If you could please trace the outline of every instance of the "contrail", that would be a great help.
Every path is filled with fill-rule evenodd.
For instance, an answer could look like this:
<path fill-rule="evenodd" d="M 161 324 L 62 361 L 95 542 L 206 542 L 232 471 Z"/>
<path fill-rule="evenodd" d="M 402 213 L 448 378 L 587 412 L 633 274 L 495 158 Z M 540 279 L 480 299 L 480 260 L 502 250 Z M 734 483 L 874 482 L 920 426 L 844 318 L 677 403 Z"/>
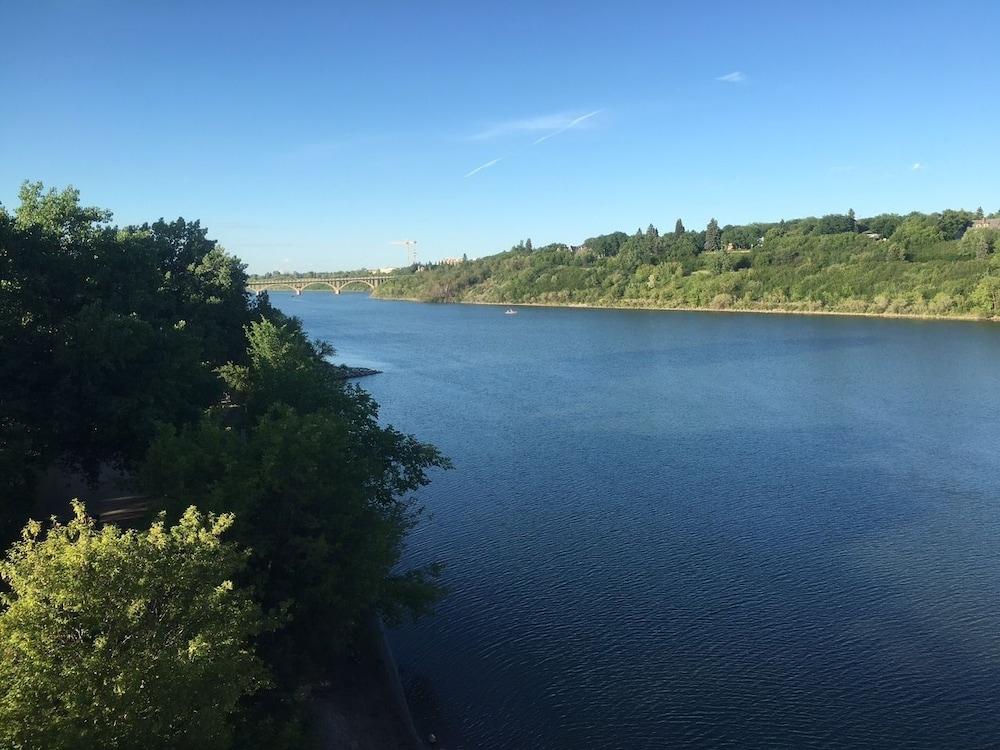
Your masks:
<path fill-rule="evenodd" d="M 735 71 L 718 77 L 714 80 L 735 84 L 744 82 L 747 77 L 742 71 Z"/>
<path fill-rule="evenodd" d="M 467 178 L 477 173 L 494 165 L 503 159 L 503 157 L 499 157 L 483 164 L 475 168 L 463 176 Z"/>
<path fill-rule="evenodd" d="M 604 110 L 597 110 L 576 118 L 562 128 L 553 132 L 543 136 L 534 141 L 532 145 L 536 145 L 546 140 L 565 132 L 570 129 L 600 113 Z"/>

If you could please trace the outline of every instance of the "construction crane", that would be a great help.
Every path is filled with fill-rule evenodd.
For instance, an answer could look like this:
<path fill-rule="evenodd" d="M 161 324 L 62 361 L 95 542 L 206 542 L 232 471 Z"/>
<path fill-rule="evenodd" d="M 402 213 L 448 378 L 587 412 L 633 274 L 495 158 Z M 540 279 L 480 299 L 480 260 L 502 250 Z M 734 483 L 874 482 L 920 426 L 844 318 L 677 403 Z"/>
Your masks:
<path fill-rule="evenodd" d="M 414 265 L 417 261 L 417 254 L 414 246 L 417 244 L 417 240 L 408 239 L 404 240 L 394 241 L 389 244 L 396 245 L 403 245 L 407 247 L 408 265 Z"/>

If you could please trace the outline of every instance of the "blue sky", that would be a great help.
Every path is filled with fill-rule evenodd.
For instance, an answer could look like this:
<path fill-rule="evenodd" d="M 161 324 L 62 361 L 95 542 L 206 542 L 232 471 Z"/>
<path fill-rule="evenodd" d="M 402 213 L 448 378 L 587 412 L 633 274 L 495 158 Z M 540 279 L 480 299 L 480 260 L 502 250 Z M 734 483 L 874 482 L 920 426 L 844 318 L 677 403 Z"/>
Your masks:
<path fill-rule="evenodd" d="M 996 53 L 1000 3 L 784 2 L 645 3 L 303 2 L 116 2 L 4 0 L 0 57 L 0 202 L 13 207 L 22 179 L 80 187 L 85 202 L 111 208 L 120 224 L 164 217 L 200 218 L 213 236 L 249 263 L 251 270 L 333 269 L 402 264 L 405 250 L 390 241 L 416 238 L 421 259 L 489 254 L 528 236 L 538 245 L 653 224 L 670 229 L 678 215 L 692 228 L 715 216 L 724 224 L 854 210 L 860 214 L 959 207 L 1000 209 L 1000 60 Z"/>

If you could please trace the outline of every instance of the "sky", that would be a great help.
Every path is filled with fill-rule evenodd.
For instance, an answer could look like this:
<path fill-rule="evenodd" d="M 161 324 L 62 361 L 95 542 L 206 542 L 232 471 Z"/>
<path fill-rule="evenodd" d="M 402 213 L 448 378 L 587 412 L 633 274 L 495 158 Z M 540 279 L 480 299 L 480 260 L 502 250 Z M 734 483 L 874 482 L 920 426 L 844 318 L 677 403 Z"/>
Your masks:
<path fill-rule="evenodd" d="M 1000 3 L 990 2 L 517 2 L 192 2 L 0 0 L 0 202 L 12 209 L 22 180 L 80 188 L 84 204 L 110 208 L 121 225 L 177 216 L 200 220 L 213 238 L 248 262 L 250 271 L 337 270 L 403 265 L 406 249 L 393 241 L 415 239 L 420 260 L 498 252 L 529 236 L 536 246 L 653 225 L 670 230 L 679 216 L 692 229 L 716 217 L 722 225 L 856 210 L 858 215 L 949 208 L 1000 210 Z"/>

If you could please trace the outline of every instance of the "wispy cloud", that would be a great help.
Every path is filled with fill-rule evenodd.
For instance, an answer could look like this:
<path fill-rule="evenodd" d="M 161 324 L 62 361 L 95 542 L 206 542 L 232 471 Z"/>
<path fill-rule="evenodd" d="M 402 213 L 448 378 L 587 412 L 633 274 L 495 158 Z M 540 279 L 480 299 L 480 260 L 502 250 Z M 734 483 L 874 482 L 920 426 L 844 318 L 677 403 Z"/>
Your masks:
<path fill-rule="evenodd" d="M 746 81 L 747 77 L 742 71 L 733 71 L 733 72 L 720 76 L 715 79 L 717 81 L 736 84 Z"/>
<path fill-rule="evenodd" d="M 469 140 L 479 141 L 490 140 L 512 135 L 564 130 L 569 128 L 594 116 L 598 112 L 594 112 L 581 116 L 574 113 L 559 113 L 506 121 L 495 123 L 470 137 Z"/>
<path fill-rule="evenodd" d="M 542 136 L 533 141 L 533 146 L 542 142 L 558 135 L 578 126 L 594 117 L 604 111 L 602 110 L 597 110 L 577 117 L 571 120 L 563 126 L 552 132 Z"/>
<path fill-rule="evenodd" d="M 557 114 L 498 123 L 469 138 L 475 141 L 485 141 L 511 135 L 534 133 L 541 131 L 549 131 L 534 139 L 530 145 L 523 145 L 511 152 L 480 165 L 463 176 L 467 178 L 493 166 L 507 157 L 522 150 L 530 148 L 569 130 L 583 126 L 605 110 L 601 109 L 578 115 Z"/>
<path fill-rule="evenodd" d="M 504 157 L 498 157 L 479 166 L 473 169 L 463 176 L 467 178 L 481 171 L 491 167 L 501 161 Z"/>
<path fill-rule="evenodd" d="M 911 170 L 912 171 L 921 171 L 924 169 L 924 165 L 919 162 L 917 162 L 912 165 Z"/>

